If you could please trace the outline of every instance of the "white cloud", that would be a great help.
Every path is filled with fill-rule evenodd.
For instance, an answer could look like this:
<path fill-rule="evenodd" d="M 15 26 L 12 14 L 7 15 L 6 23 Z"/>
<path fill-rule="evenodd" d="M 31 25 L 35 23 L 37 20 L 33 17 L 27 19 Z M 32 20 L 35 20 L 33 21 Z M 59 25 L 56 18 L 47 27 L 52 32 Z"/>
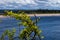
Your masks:
<path fill-rule="evenodd" d="M 2 0 L 4 1 L 0 0 L 0 3 L 5 3 L 10 2 L 11 3 L 15 2 L 16 3 L 27 4 L 36 4 L 35 0 Z"/>
<path fill-rule="evenodd" d="M 51 6 L 58 7 L 60 6 L 60 0 L 48 0 L 48 4 Z"/>
<path fill-rule="evenodd" d="M 60 0 L 46 0 L 48 1 L 42 0 L 44 1 L 40 0 L 2 0 L 4 1 L 0 0 L 0 4 L 5 4 L 3 5 L 7 8 L 6 6 L 11 7 L 16 7 L 14 8 L 20 7 L 26 5 L 31 6 L 29 7 L 34 7 L 35 5 L 35 8 L 40 8 L 37 6 L 43 6 L 48 7 L 46 6 L 56 7 L 60 7 Z M 11 4 L 7 4 L 10 3 L 16 3 L 18 5 Z M 20 6 L 19 7 L 19 5 L 20 5 Z"/>

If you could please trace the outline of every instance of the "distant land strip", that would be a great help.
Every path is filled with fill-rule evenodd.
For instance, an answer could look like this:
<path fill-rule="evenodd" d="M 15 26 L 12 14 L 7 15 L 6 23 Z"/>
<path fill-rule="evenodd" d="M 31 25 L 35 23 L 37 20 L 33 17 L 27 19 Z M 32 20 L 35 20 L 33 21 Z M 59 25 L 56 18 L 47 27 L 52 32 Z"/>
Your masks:
<path fill-rule="evenodd" d="M 33 15 L 38 16 L 60 16 L 60 14 L 26 14 L 29 16 L 35 16 Z M 0 18 L 5 18 L 10 16 L 6 16 L 0 15 Z"/>
<path fill-rule="evenodd" d="M 60 14 L 35 14 L 35 16 L 60 16 Z M 34 16 L 34 14 L 26 14 L 29 16 Z"/>

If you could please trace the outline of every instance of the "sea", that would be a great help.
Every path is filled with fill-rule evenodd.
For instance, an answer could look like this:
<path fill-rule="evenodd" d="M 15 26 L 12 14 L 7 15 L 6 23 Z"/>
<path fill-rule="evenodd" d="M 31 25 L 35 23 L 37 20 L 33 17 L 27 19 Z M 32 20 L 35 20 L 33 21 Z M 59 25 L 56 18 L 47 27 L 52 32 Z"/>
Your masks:
<path fill-rule="evenodd" d="M 40 35 L 45 37 L 40 40 L 60 40 L 60 16 L 38 16 L 36 17 L 40 17 L 40 19 L 38 23 L 37 24 L 37 25 L 40 31 L 41 29 L 42 31 L 42 33 Z M 19 33 L 19 29 L 20 31 L 25 28 L 23 27 L 25 26 L 21 26 L 19 27 L 18 23 L 22 21 L 18 20 L 16 20 L 16 19 L 11 17 L 8 17 L 4 18 L 0 18 L 0 38 L 1 36 L 4 32 L 6 30 L 10 30 L 11 32 L 14 27 L 16 30 L 16 32 L 14 36 L 17 37 Z M 35 17 L 31 17 L 32 21 L 36 19 Z M 6 35 L 5 40 L 8 40 L 8 37 Z M 19 39 L 14 39 L 17 40 Z"/>

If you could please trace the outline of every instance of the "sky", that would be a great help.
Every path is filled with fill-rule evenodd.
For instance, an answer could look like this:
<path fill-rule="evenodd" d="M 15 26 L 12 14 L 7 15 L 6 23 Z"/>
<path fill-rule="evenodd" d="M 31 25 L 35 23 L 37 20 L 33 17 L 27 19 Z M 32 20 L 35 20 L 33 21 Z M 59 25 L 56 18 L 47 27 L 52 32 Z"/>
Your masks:
<path fill-rule="evenodd" d="M 35 9 L 33 10 L 38 9 L 47 9 L 52 10 L 50 9 L 56 10 L 60 10 L 60 0 L 0 0 L 0 9 L 16 9 L 23 10 L 21 9 L 26 10 L 32 10 Z"/>

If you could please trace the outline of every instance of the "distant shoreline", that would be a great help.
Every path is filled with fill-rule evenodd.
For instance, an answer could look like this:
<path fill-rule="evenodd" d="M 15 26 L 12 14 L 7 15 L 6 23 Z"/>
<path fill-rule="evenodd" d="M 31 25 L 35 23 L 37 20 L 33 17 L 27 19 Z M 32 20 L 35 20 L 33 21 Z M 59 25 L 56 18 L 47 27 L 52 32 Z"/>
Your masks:
<path fill-rule="evenodd" d="M 37 16 L 60 16 L 60 14 L 35 14 Z M 30 16 L 34 16 L 34 14 L 29 14 L 27 15 Z"/>
<path fill-rule="evenodd" d="M 60 14 L 35 14 L 37 16 L 60 16 Z M 6 16 L 0 15 L 0 18 L 5 18 L 10 16 Z M 34 14 L 27 14 L 29 16 L 34 16 Z"/>

